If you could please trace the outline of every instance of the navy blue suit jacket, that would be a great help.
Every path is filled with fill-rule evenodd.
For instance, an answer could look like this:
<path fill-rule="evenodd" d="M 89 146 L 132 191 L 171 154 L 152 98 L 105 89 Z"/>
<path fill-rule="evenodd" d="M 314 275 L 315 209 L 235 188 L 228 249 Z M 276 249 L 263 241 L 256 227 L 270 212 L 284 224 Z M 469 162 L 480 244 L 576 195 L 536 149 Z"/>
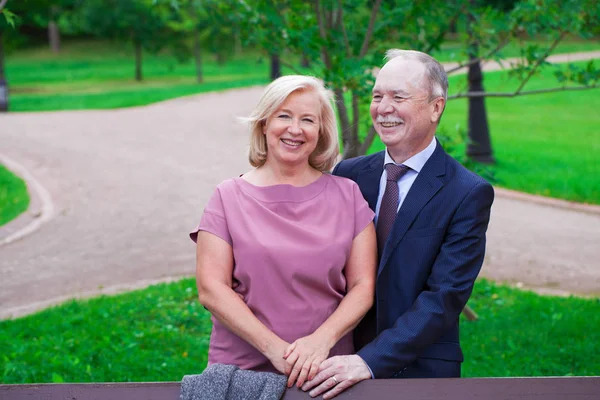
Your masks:
<path fill-rule="evenodd" d="M 459 341 L 459 315 L 466 304 L 484 259 L 485 239 L 494 193 L 490 184 L 458 163 L 437 142 L 437 147 L 418 175 L 405 198 L 379 260 L 377 276 L 375 305 L 355 330 L 355 342 L 358 353 L 371 369 L 375 378 L 402 377 L 403 371 L 407 371 L 409 377 L 458 377 L 463 356 Z M 375 154 L 341 161 L 332 173 L 356 181 L 371 209 L 375 211 L 384 160 L 384 151 Z M 454 362 L 458 369 L 447 369 L 448 362 Z"/>

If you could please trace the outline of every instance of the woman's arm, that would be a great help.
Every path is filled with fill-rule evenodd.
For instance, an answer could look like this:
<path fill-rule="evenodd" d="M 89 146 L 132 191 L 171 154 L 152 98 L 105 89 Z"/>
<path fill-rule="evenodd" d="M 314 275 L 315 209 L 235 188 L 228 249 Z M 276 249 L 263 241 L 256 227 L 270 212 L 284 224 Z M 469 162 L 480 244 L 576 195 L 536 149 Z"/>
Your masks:
<path fill-rule="evenodd" d="M 350 255 L 344 270 L 347 283 L 347 293 L 335 311 L 313 334 L 299 339 L 289 346 L 285 354 L 287 366 L 287 372 L 291 370 L 288 381 L 288 386 L 292 386 L 295 380 L 299 388 L 306 380 L 312 379 L 317 372 L 321 362 L 326 359 L 331 348 L 344 336 L 353 330 L 371 307 L 374 300 L 375 281 L 377 257 L 376 235 L 373 223 L 371 223 L 353 239 Z"/>
<path fill-rule="evenodd" d="M 252 312 L 238 295 L 232 290 L 233 264 L 233 249 L 227 242 L 215 235 L 204 231 L 199 231 L 197 239 L 197 256 L 196 277 L 199 300 L 224 326 L 254 347 L 269 359 L 276 369 L 283 373 L 285 372 L 285 361 L 282 356 L 289 344 L 280 338 L 266 327 Z"/>

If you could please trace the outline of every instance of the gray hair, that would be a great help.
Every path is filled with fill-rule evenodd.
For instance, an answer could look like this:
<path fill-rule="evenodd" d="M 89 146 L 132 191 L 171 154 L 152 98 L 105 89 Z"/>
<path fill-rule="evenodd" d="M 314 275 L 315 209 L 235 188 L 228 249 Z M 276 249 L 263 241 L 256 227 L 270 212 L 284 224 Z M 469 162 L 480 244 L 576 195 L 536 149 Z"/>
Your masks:
<path fill-rule="evenodd" d="M 447 101 L 448 83 L 448 77 L 442 65 L 437 60 L 425 53 L 412 50 L 394 49 L 390 49 L 386 51 L 384 59 L 387 62 L 394 58 L 400 57 L 402 59 L 419 61 L 425 68 L 425 73 L 427 77 L 428 84 L 429 98 L 430 101 L 437 97 L 443 97 L 445 102 Z"/>
<path fill-rule="evenodd" d="M 319 136 L 316 148 L 309 158 L 309 164 L 314 168 L 320 171 L 328 171 L 333 167 L 339 154 L 339 148 L 337 122 L 332 104 L 334 97 L 333 93 L 325 87 L 321 81 L 313 77 L 298 75 L 289 75 L 278 78 L 268 85 L 257 105 L 249 117 L 241 119 L 249 124 L 250 136 L 249 161 L 253 167 L 261 167 L 267 160 L 267 146 L 266 139 L 263 133 L 263 127 L 267 120 L 286 100 L 291 94 L 297 91 L 312 91 L 318 96 L 320 104 L 320 123 Z"/>

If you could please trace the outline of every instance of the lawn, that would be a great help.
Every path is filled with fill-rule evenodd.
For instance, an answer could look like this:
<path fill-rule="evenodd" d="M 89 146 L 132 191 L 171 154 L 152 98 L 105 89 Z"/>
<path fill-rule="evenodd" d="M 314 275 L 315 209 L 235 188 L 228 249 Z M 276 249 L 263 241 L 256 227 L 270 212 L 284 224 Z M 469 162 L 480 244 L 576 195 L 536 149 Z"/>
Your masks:
<path fill-rule="evenodd" d="M 269 83 L 269 61 L 265 56 L 252 52 L 232 56 L 225 64 L 219 65 L 212 54 L 203 54 L 205 83 L 199 85 L 195 81 L 195 64 L 191 61 L 181 63 L 169 54 L 163 53 L 157 55 L 143 54 L 144 81 L 138 83 L 133 79 L 134 69 L 133 51 L 126 46 L 118 47 L 108 42 L 95 41 L 89 42 L 82 41 L 68 42 L 63 44 L 60 54 L 55 54 L 46 48 L 34 48 L 20 51 L 9 55 L 6 60 L 6 72 L 11 91 L 10 106 L 12 111 L 40 111 L 76 109 L 106 109 L 142 105 L 190 94 Z M 586 51 L 597 50 L 600 46 L 592 41 L 573 41 L 562 43 L 556 52 Z M 459 45 L 449 42 L 436 55 L 442 60 L 455 60 L 463 57 L 458 51 Z M 517 46 L 511 45 L 502 52 L 505 57 L 519 55 Z M 284 60 L 297 65 L 297 57 L 283 56 Z M 292 73 L 290 69 L 284 66 L 284 73 Z"/>
<path fill-rule="evenodd" d="M 142 290 L 111 297 L 101 297 L 86 301 L 73 301 L 20 319 L 0 321 L 0 359 L 1 383 L 140 381 L 179 381 L 184 374 L 200 373 L 206 365 L 207 349 L 211 324 L 207 311 L 197 302 L 194 279 L 185 279 L 176 283 L 158 285 Z M 463 366 L 464 376 L 531 376 L 600 375 L 600 358 L 591 356 L 600 340 L 600 330 L 589 327 L 600 326 L 599 299 L 545 297 L 479 280 L 469 304 L 481 315 L 477 322 L 462 321 L 461 332 L 466 361 Z"/>
<path fill-rule="evenodd" d="M 29 197 L 26 185 L 24 181 L 12 173 L 2 165 L 0 165 L 0 225 L 5 224 L 26 210 L 29 204 Z"/>
<path fill-rule="evenodd" d="M 6 72 L 11 91 L 10 110 L 16 111 L 64 110 L 69 109 L 105 109 L 143 105 L 191 94 L 268 83 L 269 71 L 268 59 L 257 54 L 246 54 L 233 57 L 220 66 L 212 55 L 205 53 L 203 66 L 204 84 L 198 84 L 195 80 L 195 64 L 190 61 L 181 63 L 169 54 L 145 54 L 143 58 L 143 82 L 134 81 L 134 66 L 133 53 L 124 47 L 116 47 L 107 42 L 68 42 L 58 56 L 43 48 L 24 50 L 8 56 L 6 62 Z"/>

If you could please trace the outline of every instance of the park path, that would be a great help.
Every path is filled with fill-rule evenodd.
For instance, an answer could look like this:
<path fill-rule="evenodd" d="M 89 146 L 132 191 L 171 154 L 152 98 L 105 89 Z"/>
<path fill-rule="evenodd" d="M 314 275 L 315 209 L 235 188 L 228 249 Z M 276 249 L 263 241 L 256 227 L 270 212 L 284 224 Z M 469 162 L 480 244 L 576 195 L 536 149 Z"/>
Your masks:
<path fill-rule="evenodd" d="M 180 98 L 142 107 L 116 110 L 0 114 L 0 157 L 25 171 L 44 187 L 41 200 L 34 198 L 33 207 L 16 222 L 0 229 L 0 319 L 23 315 L 70 298 L 118 292 L 194 274 L 195 250 L 186 234 L 198 221 L 205 203 L 217 184 L 250 169 L 246 156 L 248 138 L 244 126 L 236 121 L 236 117 L 248 114 L 262 92 L 261 86 Z M 600 269 L 597 246 L 600 241 L 600 208 L 572 206 L 564 202 L 547 201 L 499 190 L 492 210 L 487 253 L 482 276 L 547 292 L 598 295 L 600 291 Z M 48 219 L 33 232 L 17 240 L 2 240 L 15 236 L 11 227 L 40 219 L 39 214 Z"/>

